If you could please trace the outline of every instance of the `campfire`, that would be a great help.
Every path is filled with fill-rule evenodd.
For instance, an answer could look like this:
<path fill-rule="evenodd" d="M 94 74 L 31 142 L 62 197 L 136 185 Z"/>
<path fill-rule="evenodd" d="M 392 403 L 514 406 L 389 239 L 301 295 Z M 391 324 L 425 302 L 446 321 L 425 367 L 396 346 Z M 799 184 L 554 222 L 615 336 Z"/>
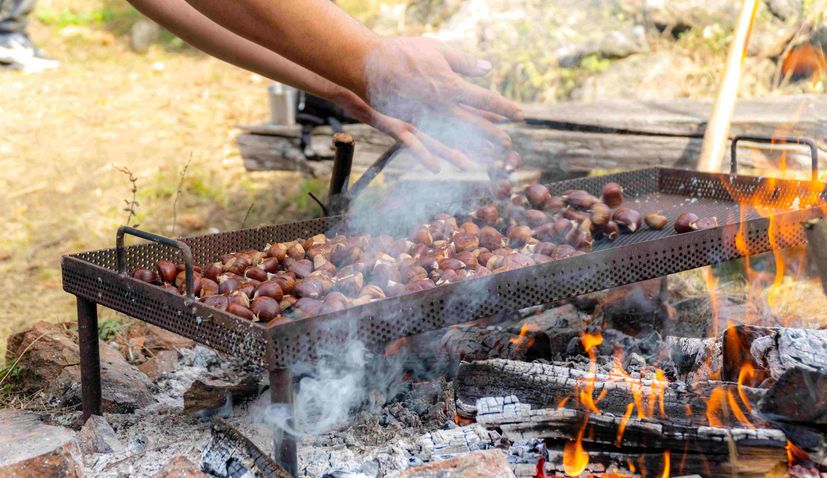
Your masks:
<path fill-rule="evenodd" d="M 507 450 L 509 467 L 518 476 L 764 476 L 788 472 L 805 476 L 826 462 L 823 429 L 827 336 L 820 331 L 789 327 L 779 317 L 741 308 L 742 318 L 721 311 L 717 272 L 707 266 L 742 257 L 751 294 L 759 294 L 764 273 L 750 267 L 750 256 L 772 251 L 776 265 L 767 296 L 770 309 L 781 300 L 787 248 L 800 246 L 806 239 L 802 222 L 824 217 L 824 184 L 818 181 L 816 151 L 813 146 L 813 175 L 809 181 L 739 175 L 734 154 L 731 175 L 659 168 L 516 188 L 507 179 L 520 160 L 513 154 L 490 170 L 491 189 L 409 226 L 403 236 L 362 231 L 346 216 L 174 241 L 123 227 L 116 248 L 64 257 L 64 288 L 78 296 L 85 414 L 99 414 L 100 394 L 96 358 L 87 352 L 95 343 L 93 302 L 121 310 L 241 358 L 268 366 L 272 398 L 286 433 L 275 455 L 288 472 L 297 473 L 296 442 L 302 433 L 291 408 L 294 364 L 313 362 L 347 341 L 364 343 L 388 363 L 393 361 L 414 390 L 442 375 L 453 379 L 452 420 L 467 441 L 467 426 L 491 440 L 485 447 Z M 672 304 L 666 275 L 700 267 L 707 289 L 708 312 L 699 314 Z M 127 232 L 158 243 L 123 247 L 123 237 Z M 779 139 L 748 137 L 753 142 L 775 142 Z M 431 435 L 429 447 L 437 449 L 439 440 Z M 606 293 L 583 295 L 625 284 Z M 783 141 L 811 145 L 796 138 Z"/>

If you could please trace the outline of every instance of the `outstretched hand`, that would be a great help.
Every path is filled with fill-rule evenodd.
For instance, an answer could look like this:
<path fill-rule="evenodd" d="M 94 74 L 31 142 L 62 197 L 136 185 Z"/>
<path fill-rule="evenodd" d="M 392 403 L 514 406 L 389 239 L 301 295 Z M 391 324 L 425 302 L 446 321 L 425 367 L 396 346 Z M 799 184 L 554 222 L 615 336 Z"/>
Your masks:
<path fill-rule="evenodd" d="M 510 137 L 494 123 L 505 120 L 522 120 L 523 114 L 519 106 L 495 92 L 470 83 L 463 76 L 479 76 L 488 72 L 491 66 L 488 62 L 471 58 L 433 39 L 417 37 L 396 37 L 381 40 L 376 48 L 369 53 L 365 63 L 366 89 L 360 94 L 376 112 L 373 123 L 377 127 L 411 140 L 416 139 L 414 152 L 430 165 L 436 165 L 435 159 L 427 160 L 422 154 L 429 151 L 433 155 L 440 156 L 459 166 L 472 164 L 467 154 L 472 154 L 476 160 L 486 161 L 492 159 L 511 146 Z"/>

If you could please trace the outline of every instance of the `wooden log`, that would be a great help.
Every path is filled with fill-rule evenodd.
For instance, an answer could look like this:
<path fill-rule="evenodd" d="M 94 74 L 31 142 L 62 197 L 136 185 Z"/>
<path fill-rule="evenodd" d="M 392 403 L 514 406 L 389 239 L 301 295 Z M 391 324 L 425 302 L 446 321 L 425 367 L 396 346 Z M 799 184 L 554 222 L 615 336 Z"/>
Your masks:
<path fill-rule="evenodd" d="M 523 403 L 542 408 L 557 408 L 562 402 L 571 407 L 565 400 L 586 384 L 593 384 L 593 397 L 604 395 L 598 406 L 601 411 L 623 416 L 629 404 L 634 402 L 633 391 L 641 397 L 640 402 L 645 408 L 656 403 L 652 420 L 657 421 L 664 415 L 673 423 L 701 426 L 707 425 L 707 401 L 716 387 L 725 394 L 739 395 L 735 384 L 727 382 L 705 382 L 693 384 L 692 388 L 682 382 L 661 382 L 649 377 L 632 376 L 625 378 L 599 371 L 594 376 L 572 363 L 559 364 L 531 363 L 494 359 L 461 364 L 454 383 L 458 414 L 464 417 L 474 417 L 477 400 L 486 397 L 515 396 Z M 727 413 L 715 413 L 719 421 L 726 425 L 739 425 L 737 418 L 725 403 L 718 403 L 718 407 Z M 750 404 L 757 403 L 766 390 L 742 387 Z M 664 414 L 658 413 L 661 390 Z"/>
<path fill-rule="evenodd" d="M 727 328 L 722 338 L 724 362 L 723 379 L 733 381 L 737 380 L 742 364 L 749 363 L 759 372 L 753 382 L 762 381 L 766 378 L 777 380 L 790 368 L 799 368 L 810 371 L 827 371 L 827 330 L 821 330 L 790 328 L 775 328 L 741 325 Z"/>
<path fill-rule="evenodd" d="M 584 425 L 583 446 L 589 455 L 591 471 L 600 472 L 611 468 L 626 468 L 630 461 L 638 470 L 642 466 L 653 475 L 673 476 L 697 473 L 706 476 L 747 476 L 764 477 L 768 471 L 786 463 L 786 438 L 782 430 L 741 428 L 726 429 L 701 426 L 691 426 L 670 422 L 657 423 L 603 413 L 585 413 L 580 410 L 535 408 L 512 397 L 489 397 L 477 401 L 477 422 L 490 429 L 498 430 L 509 441 L 543 439 L 549 449 L 546 472 L 562 472 L 562 455 L 559 451 L 564 443 L 574 441 Z M 668 450 L 670 454 L 669 474 L 663 473 L 664 453 Z"/>
<path fill-rule="evenodd" d="M 827 425 L 827 370 L 810 370 L 795 366 L 786 370 L 760 401 L 759 408 L 762 414 L 774 420 L 803 423 L 809 426 L 822 425 Z"/>

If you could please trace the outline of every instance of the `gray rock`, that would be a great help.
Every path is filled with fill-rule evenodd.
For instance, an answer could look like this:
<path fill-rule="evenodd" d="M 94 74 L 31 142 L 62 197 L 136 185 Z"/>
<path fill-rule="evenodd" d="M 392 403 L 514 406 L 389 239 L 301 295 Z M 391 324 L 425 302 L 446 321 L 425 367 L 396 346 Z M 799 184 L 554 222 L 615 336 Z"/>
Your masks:
<path fill-rule="evenodd" d="M 803 0 L 764 0 L 771 13 L 781 20 L 797 19 L 801 17 L 803 10 Z"/>
<path fill-rule="evenodd" d="M 103 416 L 92 415 L 85 423 L 77 435 L 78 442 L 81 450 L 84 455 L 89 455 L 95 453 L 116 453 L 124 450 L 124 446 L 118 439 L 113 429 Z"/>
<path fill-rule="evenodd" d="M 643 12 L 648 21 L 660 27 L 668 29 L 696 28 L 701 29 L 713 24 L 717 24 L 728 27 L 734 25 L 740 10 L 741 2 L 696 0 L 643 0 Z"/>
<path fill-rule="evenodd" d="M 178 353 L 173 350 L 161 350 L 156 353 L 156 355 L 138 366 L 138 369 L 144 373 L 152 380 L 156 380 L 165 374 L 174 370 L 178 360 Z"/>
<path fill-rule="evenodd" d="M 0 476 L 7 478 L 43 478 L 50 477 L 79 478 L 83 476 L 80 451 L 73 430 L 44 424 L 38 414 L 3 408 L 0 412 Z"/>

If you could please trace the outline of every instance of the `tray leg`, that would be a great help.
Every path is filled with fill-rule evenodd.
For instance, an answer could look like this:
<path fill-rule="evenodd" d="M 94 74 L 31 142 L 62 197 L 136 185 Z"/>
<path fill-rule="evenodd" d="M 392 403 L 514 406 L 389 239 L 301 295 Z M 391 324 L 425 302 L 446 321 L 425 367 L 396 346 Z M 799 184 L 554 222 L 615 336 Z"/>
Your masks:
<path fill-rule="evenodd" d="M 274 456 L 277 462 L 293 476 L 297 476 L 298 464 L 297 451 L 295 437 L 288 432 L 280 430 L 276 430 L 274 440 Z M 271 399 L 271 403 L 276 404 L 283 404 L 284 406 L 292 408 L 293 396 L 293 386 L 292 377 L 287 369 L 278 369 L 270 371 L 269 376 Z"/>
<path fill-rule="evenodd" d="M 86 420 L 90 415 L 101 415 L 101 382 L 98 337 L 97 304 L 81 297 L 77 297 L 77 306 L 80 362 L 81 374 L 82 408 L 82 422 Z"/>

